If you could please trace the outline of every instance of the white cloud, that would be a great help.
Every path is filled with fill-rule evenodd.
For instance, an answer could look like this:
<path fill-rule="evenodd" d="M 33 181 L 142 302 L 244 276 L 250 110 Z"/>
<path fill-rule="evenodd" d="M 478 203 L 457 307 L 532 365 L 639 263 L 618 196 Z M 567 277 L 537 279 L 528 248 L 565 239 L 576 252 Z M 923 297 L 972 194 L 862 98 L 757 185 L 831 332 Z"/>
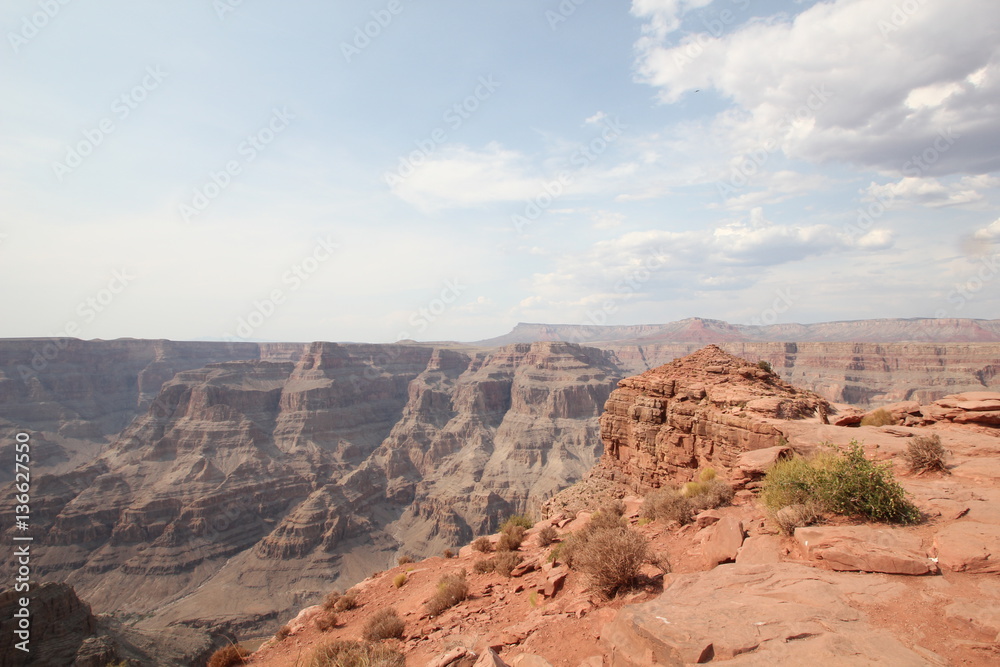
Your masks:
<path fill-rule="evenodd" d="M 1000 219 L 997 219 L 988 226 L 975 232 L 974 238 L 987 241 L 1000 241 Z"/>
<path fill-rule="evenodd" d="M 593 125 L 597 124 L 607 118 L 607 114 L 603 111 L 599 111 L 591 116 L 585 119 L 584 123 Z"/>
<path fill-rule="evenodd" d="M 413 173 L 401 178 L 392 188 L 394 194 L 411 204 L 426 210 L 446 208 L 472 207 L 494 202 L 525 200 L 541 192 L 543 179 L 527 175 L 531 168 L 526 158 L 519 152 L 504 148 L 493 141 L 482 150 L 475 150 L 465 146 L 447 147 L 438 155 L 433 155 L 414 169 Z"/>
<path fill-rule="evenodd" d="M 752 20 L 725 35 L 688 34 L 672 47 L 647 35 L 662 35 L 667 17 L 678 3 L 665 1 L 635 4 L 632 11 L 647 18 L 646 37 L 637 42 L 639 79 L 660 89 L 661 100 L 672 104 L 694 89 L 712 88 L 737 106 L 716 116 L 715 131 L 730 136 L 735 143 L 775 144 L 786 156 L 816 162 L 843 161 L 897 175 L 924 176 L 957 173 L 986 173 L 1000 168 L 1000 136 L 992 109 L 1000 100 L 1000 37 L 993 0 L 959 0 L 949 3 L 920 3 L 912 14 L 900 11 L 898 0 L 838 0 L 814 5 L 791 19 L 779 15 L 767 20 Z M 660 7 L 659 14 L 646 5 Z"/>
<path fill-rule="evenodd" d="M 984 201 L 983 191 L 997 187 L 1000 183 L 1000 178 L 984 175 L 968 176 L 945 184 L 936 178 L 922 178 L 910 177 L 894 182 L 883 184 L 872 183 L 862 191 L 864 201 L 876 201 L 923 206 L 932 208 L 967 205 Z"/>

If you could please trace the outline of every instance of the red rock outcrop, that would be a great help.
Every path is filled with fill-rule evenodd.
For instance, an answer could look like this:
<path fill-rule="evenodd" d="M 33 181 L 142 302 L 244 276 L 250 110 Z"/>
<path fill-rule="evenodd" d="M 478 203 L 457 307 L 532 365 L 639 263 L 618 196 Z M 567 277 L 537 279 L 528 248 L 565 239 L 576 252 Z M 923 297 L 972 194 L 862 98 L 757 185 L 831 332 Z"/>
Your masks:
<path fill-rule="evenodd" d="M 923 405 L 916 401 L 903 401 L 882 406 L 868 412 L 868 416 L 878 410 L 884 410 L 890 414 L 897 425 L 910 426 L 925 426 L 940 422 L 945 423 L 977 425 L 991 427 L 1000 427 L 1000 392 L 986 391 L 973 391 L 947 396 Z"/>
<path fill-rule="evenodd" d="M 594 474 L 625 482 L 637 489 L 657 488 L 665 484 L 691 480 L 700 467 L 713 467 L 724 476 L 732 477 L 740 456 L 745 452 L 779 446 L 783 437 L 776 419 L 796 419 L 825 415 L 830 408 L 826 400 L 812 393 L 798 390 L 771 373 L 710 345 L 686 357 L 620 382 L 607 401 L 601 420 L 601 437 L 606 449 L 600 467 Z"/>

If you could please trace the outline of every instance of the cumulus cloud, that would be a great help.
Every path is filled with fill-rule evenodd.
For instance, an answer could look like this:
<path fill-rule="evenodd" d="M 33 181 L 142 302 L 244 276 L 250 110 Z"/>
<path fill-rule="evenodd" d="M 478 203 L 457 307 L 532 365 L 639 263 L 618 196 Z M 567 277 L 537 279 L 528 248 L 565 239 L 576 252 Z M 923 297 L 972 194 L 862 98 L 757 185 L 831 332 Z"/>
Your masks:
<path fill-rule="evenodd" d="M 984 175 L 968 176 L 947 183 L 935 178 L 904 178 L 896 182 L 881 184 L 873 182 L 862 191 L 865 201 L 893 202 L 895 204 L 910 204 L 934 208 L 975 204 L 984 201 L 984 191 L 1000 186 L 1000 178 Z"/>
<path fill-rule="evenodd" d="M 1000 133 L 996 133 L 995 109 L 1000 100 L 1000 24 L 987 18 L 996 14 L 995 0 L 958 0 L 948 3 L 909 3 L 905 11 L 897 0 L 838 0 L 816 4 L 791 18 L 783 15 L 752 20 L 726 34 L 691 33 L 671 45 L 666 38 L 680 2 L 634 2 L 633 12 L 647 19 L 645 35 L 637 44 L 637 77 L 659 89 L 662 102 L 674 103 L 693 90 L 711 88 L 736 105 L 716 117 L 714 131 L 731 137 L 734 143 L 752 141 L 760 145 L 773 144 L 789 157 L 816 162 L 841 161 L 899 176 L 922 177 L 961 173 L 981 174 L 1000 169 Z"/>
<path fill-rule="evenodd" d="M 1000 219 L 997 219 L 988 226 L 975 232 L 974 238 L 981 240 L 997 242 L 1000 241 Z"/>

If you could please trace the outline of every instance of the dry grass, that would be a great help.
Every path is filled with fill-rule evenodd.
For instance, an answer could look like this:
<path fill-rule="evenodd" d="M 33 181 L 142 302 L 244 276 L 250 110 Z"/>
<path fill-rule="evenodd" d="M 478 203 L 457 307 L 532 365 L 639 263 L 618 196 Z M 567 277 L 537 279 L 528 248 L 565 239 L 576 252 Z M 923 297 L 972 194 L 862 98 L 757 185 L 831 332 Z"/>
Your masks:
<path fill-rule="evenodd" d="M 337 616 L 335 612 L 331 611 L 325 611 L 316 616 L 314 623 L 316 627 L 322 632 L 326 632 L 337 626 Z"/>
<path fill-rule="evenodd" d="M 515 551 L 519 549 L 524 539 L 526 529 L 522 526 L 518 524 L 508 524 L 501 534 L 496 546 L 497 552 L 510 551 Z"/>
<path fill-rule="evenodd" d="M 396 575 L 393 580 L 393 584 L 396 588 L 400 588 L 406 583 L 408 578 L 406 572 L 401 572 Z"/>
<path fill-rule="evenodd" d="M 397 558 L 397 565 L 401 566 L 407 564 L 414 563 L 413 559 L 407 555 L 402 555 Z"/>
<path fill-rule="evenodd" d="M 492 558 L 488 559 L 484 559 L 476 561 L 473 566 L 473 572 L 477 574 L 486 574 L 494 571 L 495 567 L 495 560 Z"/>
<path fill-rule="evenodd" d="M 540 530 L 537 536 L 537 542 L 540 547 L 545 547 L 554 542 L 558 537 L 558 532 L 552 525 L 544 527 Z"/>
<path fill-rule="evenodd" d="M 436 593 L 426 604 L 427 610 L 432 616 L 436 616 L 467 598 L 468 594 L 468 586 L 465 571 L 463 570 L 458 573 L 446 574 L 439 579 Z"/>
<path fill-rule="evenodd" d="M 206 667 L 230 667 L 248 664 L 246 660 L 250 653 L 238 644 L 231 644 L 221 648 L 211 655 Z"/>
<path fill-rule="evenodd" d="M 681 495 L 675 488 L 664 488 L 649 494 L 645 497 L 640 510 L 641 516 L 652 520 L 675 521 L 684 526 L 693 520 L 694 511 L 693 504 L 688 498 Z"/>
<path fill-rule="evenodd" d="M 946 460 L 948 453 L 943 446 L 939 434 L 932 434 L 928 436 L 918 436 L 909 442 L 904 456 L 907 462 L 911 472 L 917 473 L 932 472 L 948 472 L 946 465 Z"/>
<path fill-rule="evenodd" d="M 818 507 L 815 503 L 808 503 L 804 504 L 794 504 L 782 508 L 773 514 L 772 518 L 782 534 L 791 536 L 796 528 L 811 525 L 821 518 L 822 514 Z"/>
<path fill-rule="evenodd" d="M 493 546 L 489 538 L 484 536 L 482 536 L 475 539 L 471 545 L 473 549 L 482 553 L 489 553 L 493 551 Z"/>
<path fill-rule="evenodd" d="M 278 641 L 282 641 L 290 635 L 291 631 L 290 626 L 286 624 L 279 629 L 275 635 L 275 637 Z"/>
<path fill-rule="evenodd" d="M 644 537 L 628 526 L 621 525 L 614 527 L 601 527 L 592 531 L 574 549 L 573 566 L 588 575 L 591 589 L 603 597 L 611 598 L 619 591 L 633 586 L 639 581 L 641 568 L 648 556 L 649 543 Z"/>
<path fill-rule="evenodd" d="M 891 413 L 883 408 L 880 408 L 862 417 L 861 426 L 873 426 L 877 427 L 896 424 L 896 420 Z"/>
<path fill-rule="evenodd" d="M 338 640 L 319 645 L 312 652 L 305 663 L 309 667 L 405 667 L 405 658 L 401 653 L 383 645 L 363 642 Z"/>
<path fill-rule="evenodd" d="M 334 604 L 334 611 L 341 612 L 356 608 L 358 605 L 356 595 L 352 590 L 348 590 L 345 594 L 339 597 Z"/>
<path fill-rule="evenodd" d="M 322 605 L 325 610 L 329 611 L 333 611 L 338 601 L 341 597 L 341 593 L 337 590 L 332 590 L 324 599 Z"/>
<path fill-rule="evenodd" d="M 494 572 L 506 577 L 510 577 L 513 569 L 521 562 L 522 558 L 519 554 L 510 551 L 498 553 L 492 560 Z"/>
<path fill-rule="evenodd" d="M 455 554 L 454 553 L 451 548 L 448 548 L 444 550 L 443 555 L 444 558 L 449 559 L 453 558 Z"/>
<path fill-rule="evenodd" d="M 391 607 L 381 609 L 368 619 L 364 626 L 362 634 L 365 640 L 370 641 L 379 641 L 391 638 L 401 638 L 405 628 L 405 623 L 399 616 L 397 611 Z"/>

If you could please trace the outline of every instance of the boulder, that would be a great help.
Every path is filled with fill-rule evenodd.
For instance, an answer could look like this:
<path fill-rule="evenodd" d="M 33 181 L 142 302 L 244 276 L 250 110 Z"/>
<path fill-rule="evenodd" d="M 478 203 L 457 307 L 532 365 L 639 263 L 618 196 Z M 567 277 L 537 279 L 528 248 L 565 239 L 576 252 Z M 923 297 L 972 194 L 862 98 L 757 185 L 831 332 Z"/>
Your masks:
<path fill-rule="evenodd" d="M 760 535 L 746 538 L 735 559 L 736 564 L 755 564 L 776 563 L 780 562 L 783 551 L 783 539 L 774 535 Z"/>
<path fill-rule="evenodd" d="M 944 528 L 935 535 L 934 544 L 938 554 L 940 568 L 954 572 L 965 572 L 979 574 L 1000 574 L 1000 526 L 969 521 L 960 521 Z"/>
<path fill-rule="evenodd" d="M 801 527 L 795 529 L 794 537 L 804 548 L 807 555 L 832 570 L 875 572 L 894 574 L 918 575 L 938 573 L 937 565 L 928 557 L 919 538 L 899 529 L 879 528 L 868 526 L 845 526 L 825 527 Z"/>
<path fill-rule="evenodd" d="M 725 517 L 706 529 L 709 533 L 703 547 L 704 557 L 710 568 L 722 563 L 735 561 L 744 539 L 744 532 L 742 522 L 732 517 Z"/>
<path fill-rule="evenodd" d="M 945 607 L 945 616 L 950 623 L 960 628 L 968 628 L 978 633 L 994 638 L 1000 635 L 1000 604 L 983 602 L 983 600 L 959 600 Z"/>
<path fill-rule="evenodd" d="M 487 648 L 479 657 L 473 667 L 510 667 L 508 663 L 504 662 L 492 648 Z"/>
<path fill-rule="evenodd" d="M 751 477 L 764 475 L 771 467 L 779 461 L 792 456 L 792 448 L 781 445 L 745 452 L 737 459 L 736 468 L 745 475 Z"/>
<path fill-rule="evenodd" d="M 707 572 L 677 575 L 659 598 L 650 602 L 623 607 L 600 635 L 612 648 L 612 667 L 676 666 L 721 660 L 727 664 L 792 665 L 845 665 L 882 664 L 898 667 L 925 667 L 929 662 L 885 631 L 870 626 L 863 615 L 846 602 L 846 598 L 871 600 L 897 592 L 891 585 L 873 581 L 866 575 L 846 575 L 790 563 L 762 565 L 724 565 Z"/>
<path fill-rule="evenodd" d="M 520 654 L 512 659 L 510 663 L 510 667 L 553 667 L 549 661 L 539 656 L 532 654 Z"/>

